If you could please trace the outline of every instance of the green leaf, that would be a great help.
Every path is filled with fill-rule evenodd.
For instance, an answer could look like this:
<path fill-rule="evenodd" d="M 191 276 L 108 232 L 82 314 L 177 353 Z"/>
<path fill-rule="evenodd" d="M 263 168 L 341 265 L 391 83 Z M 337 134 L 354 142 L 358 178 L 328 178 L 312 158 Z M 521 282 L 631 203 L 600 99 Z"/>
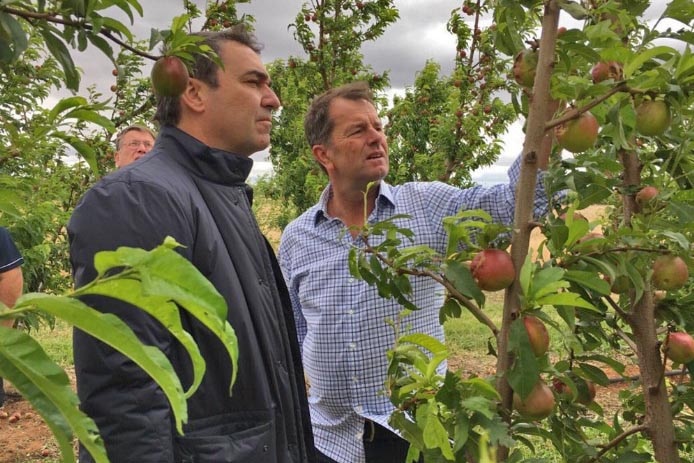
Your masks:
<path fill-rule="evenodd" d="M 461 403 L 462 406 L 470 411 L 476 412 L 488 418 L 492 418 L 496 414 L 496 410 L 495 410 L 490 406 L 491 402 L 487 399 L 482 397 L 477 396 L 473 396 L 462 400 Z"/>
<path fill-rule="evenodd" d="M 545 267 L 535 272 L 532 282 L 531 296 L 540 296 L 545 292 L 543 288 L 549 287 L 554 288 L 549 291 L 553 291 L 562 286 L 558 286 L 554 283 L 561 283 L 565 272 L 564 269 L 557 267 Z"/>
<path fill-rule="evenodd" d="M 90 109 L 84 108 L 79 108 L 71 111 L 63 116 L 67 119 L 76 119 L 82 121 L 90 122 L 100 126 L 106 129 L 110 132 L 115 132 L 115 126 L 113 122 L 109 119 Z"/>
<path fill-rule="evenodd" d="M 10 381 L 44 419 L 58 442 L 64 462 L 74 462 L 74 450 L 72 444 L 72 432 L 76 435 L 98 463 L 107 462 L 106 451 L 100 438 L 95 423 L 78 409 L 78 399 L 71 386 L 68 377 L 62 369 L 49 358 L 38 343 L 25 332 L 0 326 L 0 375 Z"/>
<path fill-rule="evenodd" d="M 114 59 L 113 54 L 113 50 L 109 42 L 104 39 L 99 35 L 94 33 L 87 34 L 87 39 L 97 48 L 116 66 L 118 66 Z"/>
<path fill-rule="evenodd" d="M 399 343 L 410 343 L 424 348 L 431 352 L 434 355 L 447 354 L 447 349 L 445 345 L 437 339 L 428 335 L 420 333 L 414 333 L 401 336 L 399 339 Z"/>
<path fill-rule="evenodd" d="M 532 278 L 533 272 L 536 266 L 536 263 L 532 261 L 530 254 L 528 254 L 519 273 L 519 279 L 521 294 L 528 296 L 530 295 Z"/>
<path fill-rule="evenodd" d="M 511 323 L 509 334 L 509 348 L 514 354 L 514 362 L 508 373 L 508 381 L 513 391 L 519 394 L 521 399 L 525 399 L 532 390 L 538 380 L 540 373 L 540 369 L 538 361 L 533 352 L 527 332 L 521 319 L 519 318 Z"/>
<path fill-rule="evenodd" d="M 679 53 L 676 50 L 670 47 L 664 46 L 659 46 L 645 50 L 638 54 L 635 58 L 624 65 L 624 74 L 626 78 L 630 78 L 634 72 L 638 70 L 649 60 L 657 56 L 664 55 L 675 55 Z"/>
<path fill-rule="evenodd" d="M 182 434 L 182 423 L 187 421 L 188 415 L 182 386 L 171 364 L 162 351 L 152 346 L 143 345 L 129 326 L 112 314 L 100 313 L 78 300 L 62 296 L 34 293 L 30 293 L 20 298 L 15 310 L 31 305 L 62 319 L 79 329 L 103 342 L 126 356 L 143 369 L 161 388 L 170 403 L 174 418 L 177 431 Z"/>
<path fill-rule="evenodd" d="M 479 306 L 484 305 L 485 297 L 483 293 L 474 281 L 469 268 L 461 262 L 449 260 L 443 269 L 444 271 L 444 275 L 463 296 L 475 300 Z"/>
<path fill-rule="evenodd" d="M 215 288 L 188 260 L 172 249 L 177 243 L 168 236 L 164 244 L 148 252 L 137 249 L 122 247 L 114 251 L 102 251 L 95 256 L 95 267 L 101 276 L 107 271 L 125 266 L 130 267 L 137 271 L 143 286 L 143 292 L 149 295 L 170 298 L 199 321 L 218 337 L 226 349 L 232 364 L 232 376 L 229 387 L 230 393 L 237 376 L 238 341 L 234 331 L 227 321 L 227 307 L 224 299 Z M 75 292 L 81 294 L 88 293 L 90 286 L 85 286 Z M 110 262 L 111 266 L 105 266 L 104 261 Z"/>
<path fill-rule="evenodd" d="M 694 8 L 692 5 L 691 0 L 673 0 L 668 3 L 662 17 L 667 18 L 671 18 L 679 21 L 686 25 L 690 26 L 694 21 Z"/>
<path fill-rule="evenodd" d="M 560 8 L 565 11 L 575 19 L 582 20 L 590 17 L 590 13 L 581 5 L 573 1 L 565 0 L 559 0 L 557 3 Z"/>
<path fill-rule="evenodd" d="M 77 91 L 79 87 L 80 77 L 69 52 L 62 39 L 56 36 L 46 27 L 38 29 L 41 34 L 49 51 L 60 64 L 64 71 L 66 87 L 70 90 Z"/>
<path fill-rule="evenodd" d="M 186 398 L 191 397 L 202 381 L 206 367 L 205 362 L 193 338 L 182 326 L 178 307 L 167 298 L 152 296 L 144 292 L 142 286 L 139 281 L 128 279 L 114 279 L 100 282 L 89 289 L 88 294 L 106 296 L 116 298 L 135 306 L 149 314 L 167 328 L 172 335 L 187 351 L 190 356 L 193 369 L 193 380 L 191 386 L 186 392 Z"/>
<path fill-rule="evenodd" d="M 82 106 L 86 106 L 88 104 L 87 100 L 83 97 L 79 96 L 75 96 L 62 99 L 52 108 L 48 116 L 48 123 L 55 123 L 58 116 L 65 111 L 71 108 Z"/>
<path fill-rule="evenodd" d="M 454 430 L 453 448 L 453 452 L 456 453 L 464 447 L 468 440 L 470 429 L 470 421 L 467 415 L 460 410 L 456 415 Z"/>
<path fill-rule="evenodd" d="M 10 63 L 18 59 L 28 46 L 28 42 L 27 35 L 19 23 L 12 15 L 0 11 L 0 43 L 4 42 L 2 49 L 7 50 L 0 53 L 0 62 Z"/>
<path fill-rule="evenodd" d="M 578 364 L 577 369 L 581 370 L 586 378 L 591 380 L 597 384 L 604 386 L 609 385 L 609 379 L 605 373 L 602 369 L 587 363 L 582 362 Z"/>
<path fill-rule="evenodd" d="M 549 294 L 536 300 L 536 303 L 541 306 L 549 305 L 556 306 L 573 306 L 580 307 L 599 312 L 599 310 L 592 304 L 584 299 L 578 294 L 570 292 L 564 292 L 562 293 Z"/>
<path fill-rule="evenodd" d="M 604 280 L 595 272 L 575 270 L 567 270 L 564 275 L 565 279 L 572 281 L 583 287 L 597 292 L 602 295 L 609 295 L 611 292 L 609 283 Z"/>
<path fill-rule="evenodd" d="M 130 30 L 127 26 L 120 22 L 108 17 L 102 17 L 104 28 L 115 32 L 120 35 L 124 36 L 127 40 L 131 41 L 135 40 Z M 106 53 L 102 48 L 102 51 L 106 54 Z M 112 51 L 110 55 L 112 57 Z M 132 22 L 132 16 L 131 19 Z"/>
<path fill-rule="evenodd" d="M 426 448 L 433 449 L 439 448 L 444 456 L 449 460 L 453 460 L 454 458 L 449 441 L 447 432 L 441 423 L 436 413 L 436 407 L 432 405 L 429 409 L 429 415 L 426 421 L 423 434 L 423 440 Z"/>

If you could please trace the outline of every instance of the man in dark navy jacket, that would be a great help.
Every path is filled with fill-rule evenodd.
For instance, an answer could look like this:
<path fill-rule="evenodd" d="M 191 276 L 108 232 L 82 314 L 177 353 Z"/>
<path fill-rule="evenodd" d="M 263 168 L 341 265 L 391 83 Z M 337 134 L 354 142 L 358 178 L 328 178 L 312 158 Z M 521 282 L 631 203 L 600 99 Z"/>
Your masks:
<path fill-rule="evenodd" d="M 143 371 L 126 358 L 82 332 L 75 331 L 74 350 L 78 392 L 83 410 L 96 421 L 111 462 L 184 462 L 217 463 L 231 462 L 280 463 L 313 461 L 313 445 L 298 347 L 290 304 L 274 254 L 261 233 L 251 210 L 251 190 L 245 182 L 253 164 L 250 155 L 269 146 L 273 112 L 281 104 L 270 86 L 270 78 L 259 57 L 259 47 L 241 25 L 222 32 L 200 34 L 219 55 L 224 68 L 199 55 L 183 95 L 158 99 L 157 116 L 162 129 L 151 153 L 103 179 L 84 196 L 69 222 L 71 258 L 77 287 L 94 279 L 93 254 L 126 246 L 152 249 L 170 235 L 185 247 L 179 249 L 214 285 L 228 303 L 228 319 L 239 338 L 238 378 L 229 397 L 228 389 L 232 366 L 219 340 L 200 324 L 181 313 L 183 326 L 192 334 L 208 366 L 199 390 L 188 401 L 189 419 L 180 437 L 173 426 L 171 409 L 161 390 Z M 120 315 L 144 342 L 163 349 L 186 385 L 191 383 L 191 367 L 185 350 L 162 327 L 143 312 L 121 302 L 102 298 L 86 301 L 96 309 Z M 80 462 L 91 461 L 85 451 L 81 451 Z"/>

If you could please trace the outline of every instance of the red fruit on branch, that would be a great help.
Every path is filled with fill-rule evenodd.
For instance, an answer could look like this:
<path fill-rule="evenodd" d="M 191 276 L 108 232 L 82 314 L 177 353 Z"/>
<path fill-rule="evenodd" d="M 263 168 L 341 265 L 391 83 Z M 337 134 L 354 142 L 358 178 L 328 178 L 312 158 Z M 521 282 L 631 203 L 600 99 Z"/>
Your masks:
<path fill-rule="evenodd" d="M 686 364 L 694 361 L 694 338 L 687 333 L 681 332 L 673 332 L 668 334 L 667 345 L 667 354 L 670 359 L 677 363 Z"/>
<path fill-rule="evenodd" d="M 642 208 L 655 198 L 659 193 L 658 189 L 652 186 L 647 186 L 636 192 L 635 199 L 638 205 Z"/>
<path fill-rule="evenodd" d="M 534 316 L 524 316 L 522 319 L 529 339 L 531 347 L 535 356 L 540 357 L 544 356 L 547 352 L 549 348 L 550 338 L 546 327 L 541 320 Z"/>
<path fill-rule="evenodd" d="M 669 126 L 671 121 L 671 114 L 668 106 L 664 101 L 658 100 L 645 100 L 640 103 L 636 109 L 636 128 L 639 133 L 646 136 L 658 136 L 665 132 Z"/>
<path fill-rule="evenodd" d="M 687 281 L 689 277 L 689 273 L 687 265 L 681 257 L 670 255 L 661 255 L 655 259 L 653 266 L 653 272 L 652 281 L 655 288 L 662 290 L 672 290 L 681 288 Z"/>
<path fill-rule="evenodd" d="M 601 251 L 602 246 L 604 242 L 604 237 L 601 233 L 597 232 L 589 232 L 578 240 L 577 243 L 582 251 L 590 253 L 593 252 L 597 252 Z"/>
<path fill-rule="evenodd" d="M 154 91 L 158 96 L 169 97 L 176 97 L 182 94 L 187 85 L 189 77 L 187 68 L 180 58 L 173 56 L 164 56 L 156 61 L 152 69 L 151 75 L 151 79 Z"/>
<path fill-rule="evenodd" d="M 555 377 L 552 381 L 552 387 L 557 395 L 564 397 L 568 397 L 567 398 L 572 396 L 572 392 L 569 386 L 563 381 Z"/>
<path fill-rule="evenodd" d="M 555 404 L 555 400 L 554 395 L 549 387 L 544 382 L 540 380 L 535 385 L 529 395 L 523 401 L 515 391 L 513 397 L 513 407 L 525 418 L 535 420 L 540 420 L 545 418 L 552 414 Z"/>
<path fill-rule="evenodd" d="M 586 406 L 593 402 L 595 398 L 597 393 L 595 384 L 591 381 L 589 381 L 579 377 L 575 381 L 577 389 L 577 393 L 576 402 L 580 403 Z"/>
<path fill-rule="evenodd" d="M 557 378 L 554 379 L 552 385 L 555 392 L 559 395 L 563 397 L 587 406 L 594 401 L 597 393 L 595 383 L 578 376 L 573 372 L 569 372 L 568 374 L 571 378 L 576 388 L 575 396 L 569 386 L 561 380 Z"/>
<path fill-rule="evenodd" d="M 482 290 L 489 291 L 497 291 L 505 288 L 511 285 L 516 276 L 515 268 L 510 255 L 506 251 L 498 249 L 485 249 L 475 255 L 471 262 L 470 267 L 473 277 L 476 283 Z"/>
<path fill-rule="evenodd" d="M 555 128 L 555 135 L 557 142 L 562 148 L 574 153 L 579 153 L 585 151 L 593 146 L 597 140 L 599 128 L 598 120 L 589 112 L 584 112 L 577 118 L 568 121 L 556 127 Z"/>
<path fill-rule="evenodd" d="M 595 64 L 591 70 L 591 75 L 593 83 L 597 84 L 598 83 L 610 79 L 617 81 L 623 79 L 623 68 L 622 64 L 614 61 L 602 61 Z"/>
<path fill-rule="evenodd" d="M 519 85 L 526 88 L 532 88 L 533 86 L 536 73 L 536 69 L 538 61 L 538 54 L 537 50 L 531 49 L 525 49 L 518 53 L 514 59 L 513 72 L 514 78 Z"/>

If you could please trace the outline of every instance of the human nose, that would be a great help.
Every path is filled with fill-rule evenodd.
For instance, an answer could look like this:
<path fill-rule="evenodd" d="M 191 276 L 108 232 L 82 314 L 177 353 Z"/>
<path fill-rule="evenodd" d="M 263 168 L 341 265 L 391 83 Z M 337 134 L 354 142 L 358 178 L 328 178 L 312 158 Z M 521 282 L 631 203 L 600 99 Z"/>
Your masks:
<path fill-rule="evenodd" d="M 370 126 L 368 133 L 368 141 L 370 144 L 377 143 L 381 144 L 385 142 L 385 135 L 383 131 L 380 127 Z"/>
<path fill-rule="evenodd" d="M 274 110 L 278 109 L 281 105 L 281 103 L 278 97 L 271 87 L 267 87 L 267 90 L 263 96 L 263 103 L 262 101 L 264 107 L 268 107 Z"/>

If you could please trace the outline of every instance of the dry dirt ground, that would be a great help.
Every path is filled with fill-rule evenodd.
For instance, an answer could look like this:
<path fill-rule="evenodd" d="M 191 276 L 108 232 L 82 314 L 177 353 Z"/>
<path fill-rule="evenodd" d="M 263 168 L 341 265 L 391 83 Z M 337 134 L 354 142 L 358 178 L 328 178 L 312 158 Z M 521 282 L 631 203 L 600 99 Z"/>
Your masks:
<path fill-rule="evenodd" d="M 11 384 L 6 383 L 5 387 L 8 395 L 4 406 L 0 408 L 0 463 L 18 463 L 51 462 L 59 461 L 59 450 L 50 430 L 45 424 L 42 418 L 32 409 L 31 405 L 18 394 Z M 488 365 L 481 365 L 478 358 L 471 359 L 457 358 L 449 361 L 451 369 L 458 370 L 466 377 L 473 373 L 483 376 L 493 373 L 494 364 L 490 361 Z M 617 383 L 609 387 L 598 389 L 596 400 L 605 408 L 612 408 L 618 403 L 617 398 L 618 391 L 624 387 L 625 383 Z M 599 212 L 598 208 L 581 212 L 592 221 Z M 537 244 L 540 237 L 534 234 L 531 247 L 537 250 Z M 74 385 L 74 373 L 67 371 L 73 378 Z"/>
<path fill-rule="evenodd" d="M 50 430 L 41 417 L 33 409 L 30 404 L 19 395 L 12 385 L 5 382 L 6 399 L 3 407 L 0 407 L 0 463 L 11 463 L 48 462 L 59 461 L 60 454 L 55 440 Z"/>

